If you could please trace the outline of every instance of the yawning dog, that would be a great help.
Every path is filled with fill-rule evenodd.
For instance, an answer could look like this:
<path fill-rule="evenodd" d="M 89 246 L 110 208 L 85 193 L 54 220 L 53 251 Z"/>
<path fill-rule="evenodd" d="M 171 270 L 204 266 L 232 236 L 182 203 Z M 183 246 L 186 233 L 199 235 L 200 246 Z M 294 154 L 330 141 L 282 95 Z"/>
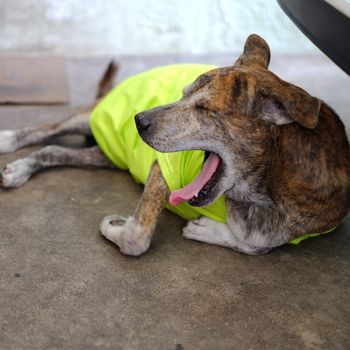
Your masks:
<path fill-rule="evenodd" d="M 93 166 L 128 169 L 136 181 L 145 183 L 144 192 L 134 215 L 126 219 L 117 215 L 107 216 L 101 223 L 101 234 L 117 245 L 123 253 L 137 256 L 147 251 L 160 213 L 166 206 L 190 221 L 184 229 L 184 237 L 226 247 L 242 253 L 255 255 L 265 253 L 273 248 L 311 233 L 324 233 L 336 227 L 344 219 L 349 209 L 350 152 L 344 125 L 337 115 L 327 104 L 294 85 L 282 80 L 268 70 L 270 51 L 266 42 L 254 33 L 246 41 L 243 53 L 232 66 L 224 68 L 190 65 L 183 65 L 159 68 L 128 79 L 110 92 L 96 107 L 61 123 L 0 132 L 0 153 L 10 152 L 30 144 L 45 142 L 65 133 L 78 133 L 94 137 L 98 146 L 81 149 L 70 149 L 57 146 L 48 146 L 26 157 L 6 165 L 2 172 L 2 186 L 6 188 L 22 186 L 34 172 L 53 166 Z M 99 98 L 109 91 L 116 68 L 112 63 L 100 84 Z"/>

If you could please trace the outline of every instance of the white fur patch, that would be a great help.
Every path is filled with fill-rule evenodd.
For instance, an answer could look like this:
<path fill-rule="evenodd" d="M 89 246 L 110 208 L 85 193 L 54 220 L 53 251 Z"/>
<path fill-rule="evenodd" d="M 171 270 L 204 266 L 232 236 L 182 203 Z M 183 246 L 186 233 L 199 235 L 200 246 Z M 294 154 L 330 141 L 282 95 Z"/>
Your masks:
<path fill-rule="evenodd" d="M 228 225 L 221 223 L 217 222 L 206 217 L 202 217 L 199 219 L 193 220 L 188 222 L 187 226 L 183 230 L 183 237 L 207 243 L 212 244 L 223 246 L 229 248 L 235 245 L 236 240 L 235 240 L 234 236 L 228 226 Z"/>
<path fill-rule="evenodd" d="M 143 228 L 138 224 L 134 217 L 130 217 L 126 219 L 120 216 L 116 215 L 112 215 L 104 218 L 100 225 L 101 233 L 107 239 L 114 243 L 119 247 L 121 252 L 127 255 L 138 256 L 142 254 L 149 249 L 151 236 L 144 232 Z M 120 224 L 113 224 L 113 222 L 120 222 Z"/>
<path fill-rule="evenodd" d="M 16 161 L 5 166 L 2 172 L 2 186 L 6 188 L 13 187 L 18 187 L 24 184 L 29 179 L 33 172 L 33 165 L 35 164 L 35 160 L 30 158 L 23 158 Z"/>
<path fill-rule="evenodd" d="M 16 137 L 16 131 L 12 130 L 3 130 L 1 131 L 0 132 L 0 154 L 3 154 L 13 152 L 18 148 Z"/>
<path fill-rule="evenodd" d="M 235 250 L 245 254 L 253 255 L 265 253 L 270 249 L 263 251 L 259 248 L 264 248 L 264 245 L 255 245 L 251 243 L 262 243 L 260 235 L 254 235 L 254 239 L 247 241 L 240 241 L 238 236 L 242 236 L 243 232 L 241 227 L 239 225 L 232 227 L 222 223 L 217 222 L 206 217 L 202 217 L 199 219 L 190 221 L 187 226 L 183 230 L 183 237 L 207 243 L 221 246 Z"/>

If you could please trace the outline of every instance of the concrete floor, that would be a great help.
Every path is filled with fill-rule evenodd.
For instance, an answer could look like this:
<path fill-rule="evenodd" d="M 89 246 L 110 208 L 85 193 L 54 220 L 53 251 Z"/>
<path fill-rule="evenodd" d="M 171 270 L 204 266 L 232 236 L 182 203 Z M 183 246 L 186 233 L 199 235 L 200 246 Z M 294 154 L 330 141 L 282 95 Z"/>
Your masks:
<path fill-rule="evenodd" d="M 346 220 L 333 234 L 305 241 L 298 246 L 285 245 L 264 256 L 252 257 L 241 255 L 226 249 L 185 240 L 181 236 L 183 221 L 167 211 L 162 214 L 151 249 L 142 257 L 134 258 L 121 255 L 118 249 L 99 235 L 99 222 L 105 215 L 116 213 L 127 215 L 132 214 L 142 190 L 125 172 L 101 170 L 83 170 L 70 168 L 50 170 L 37 175 L 22 188 L 0 192 L 0 349 L 101 349 L 184 350 L 197 349 L 350 349 L 350 220 Z M 300 84 L 315 95 L 325 97 L 338 111 L 350 127 L 350 79 L 322 57 L 280 57 L 273 60 L 273 67 L 282 77 Z M 80 105 L 92 100 L 94 86 L 106 60 L 102 59 L 86 60 L 71 59 L 67 64 L 72 102 L 70 106 L 9 106 L 0 108 L 0 129 L 57 120 L 67 116 Z M 182 57 L 121 58 L 122 66 L 121 77 L 155 64 L 186 59 Z M 0 157 L 0 167 L 37 148 L 33 147 Z M 231 57 L 214 56 L 205 60 L 226 65 L 232 61 Z M 64 144 L 79 146 L 82 139 L 69 137 L 60 141 Z"/>

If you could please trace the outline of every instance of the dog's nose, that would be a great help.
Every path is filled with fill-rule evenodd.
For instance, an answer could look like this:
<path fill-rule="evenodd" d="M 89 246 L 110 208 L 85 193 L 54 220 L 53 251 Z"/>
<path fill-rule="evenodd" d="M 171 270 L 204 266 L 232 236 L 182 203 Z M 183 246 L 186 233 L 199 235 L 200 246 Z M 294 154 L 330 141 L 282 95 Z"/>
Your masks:
<path fill-rule="evenodd" d="M 145 114 L 146 113 L 141 112 L 135 116 L 135 120 L 138 132 L 141 133 L 147 130 L 152 124 L 150 120 L 150 117 Z"/>

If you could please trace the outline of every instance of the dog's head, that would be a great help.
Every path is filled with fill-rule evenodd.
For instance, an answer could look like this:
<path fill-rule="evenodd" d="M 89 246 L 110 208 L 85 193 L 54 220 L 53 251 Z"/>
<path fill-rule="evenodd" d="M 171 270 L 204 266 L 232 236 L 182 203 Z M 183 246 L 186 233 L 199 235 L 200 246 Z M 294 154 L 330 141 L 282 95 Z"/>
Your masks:
<path fill-rule="evenodd" d="M 292 122 L 303 128 L 313 129 L 317 126 L 320 101 L 296 86 L 282 80 L 268 70 L 270 51 L 266 41 L 254 34 L 248 37 L 242 54 L 233 66 L 212 70 L 200 76 L 184 90 L 182 99 L 174 103 L 149 110 L 135 116 L 138 130 L 144 141 L 160 152 L 170 152 L 186 150 L 203 150 L 215 156 L 210 157 L 214 173 L 210 175 L 210 179 L 196 197 L 190 198 L 190 204 L 200 206 L 209 204 L 225 192 L 234 191 L 244 197 L 251 182 L 257 183 L 255 176 L 262 176 L 270 156 L 269 151 L 272 141 L 271 130 Z"/>

